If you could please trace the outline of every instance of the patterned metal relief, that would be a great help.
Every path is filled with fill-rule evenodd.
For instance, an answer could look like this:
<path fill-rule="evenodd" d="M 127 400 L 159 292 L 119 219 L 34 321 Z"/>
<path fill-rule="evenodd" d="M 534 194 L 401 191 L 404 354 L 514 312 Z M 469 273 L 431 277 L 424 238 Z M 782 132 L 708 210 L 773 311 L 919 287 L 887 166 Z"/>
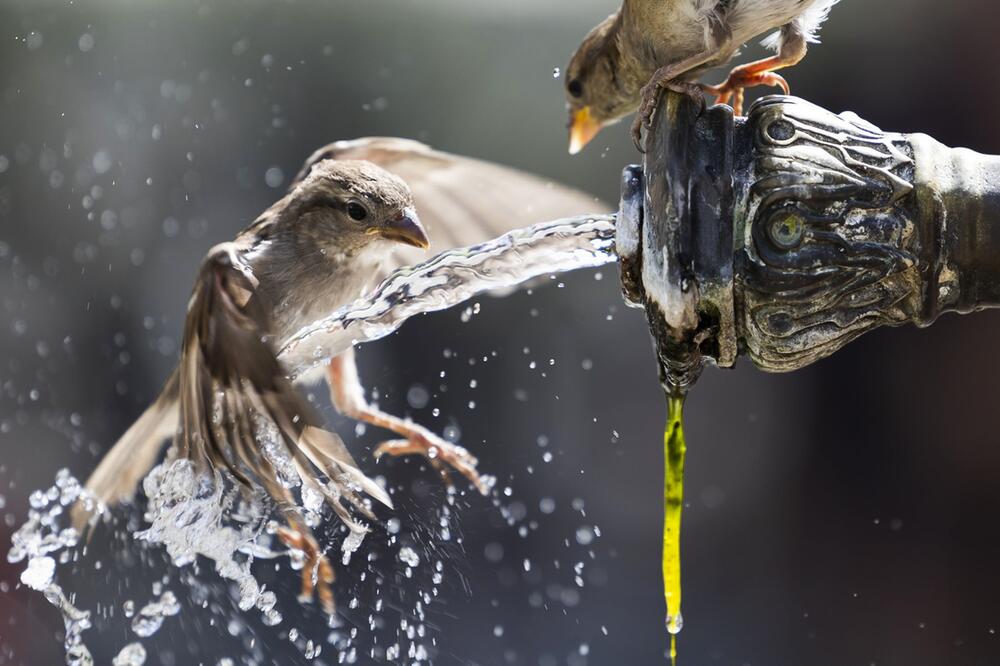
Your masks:
<path fill-rule="evenodd" d="M 912 150 L 904 135 L 886 133 L 851 114 L 837 115 L 795 98 L 767 98 L 756 105 L 747 121 L 753 147 L 745 180 L 737 177 L 736 231 L 737 235 L 736 273 L 742 281 L 742 302 L 737 313 L 743 346 L 755 364 L 769 371 L 791 371 L 831 354 L 855 338 L 880 325 L 909 321 L 919 287 L 918 252 L 919 234 L 915 232 L 913 190 L 914 168 Z"/>

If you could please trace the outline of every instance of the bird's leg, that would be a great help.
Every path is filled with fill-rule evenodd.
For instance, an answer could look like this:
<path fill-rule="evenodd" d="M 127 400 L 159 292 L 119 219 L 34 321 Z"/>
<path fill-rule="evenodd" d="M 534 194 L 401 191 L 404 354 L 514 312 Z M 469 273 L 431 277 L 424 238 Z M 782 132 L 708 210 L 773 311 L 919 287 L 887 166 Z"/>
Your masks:
<path fill-rule="evenodd" d="M 287 519 L 288 526 L 279 528 L 277 534 L 283 543 L 290 548 L 300 551 L 303 557 L 301 601 L 310 601 L 315 594 L 327 615 L 333 615 L 335 611 L 335 601 L 331 586 L 335 578 L 334 569 L 320 547 L 308 526 L 304 524 L 298 516 L 290 513 Z"/>
<path fill-rule="evenodd" d="M 786 26 L 782 31 L 779 53 L 774 56 L 736 67 L 731 72 L 727 80 L 718 86 L 701 85 L 703 91 L 715 95 L 717 104 L 731 104 L 736 115 L 742 115 L 745 88 L 761 85 L 780 87 L 786 95 L 791 92 L 786 80 L 774 71 L 793 66 L 804 58 L 807 48 L 805 39 L 790 26 Z"/>
<path fill-rule="evenodd" d="M 488 494 L 487 486 L 476 470 L 477 460 L 464 448 L 448 442 L 418 424 L 390 415 L 371 406 L 366 402 L 358 374 L 353 351 L 349 350 L 330 360 L 328 368 L 328 379 L 333 405 L 344 415 L 401 434 L 406 439 L 390 440 L 383 443 L 374 451 L 377 458 L 383 455 L 397 456 L 417 453 L 425 456 L 447 485 L 451 485 L 448 465 L 461 473 L 483 494 Z"/>
<path fill-rule="evenodd" d="M 795 63 L 784 63 L 778 55 L 761 60 L 734 68 L 725 82 L 717 86 L 702 85 L 704 92 L 716 95 L 716 104 L 731 104 L 736 115 L 742 115 L 742 111 L 745 88 L 761 85 L 780 87 L 786 95 L 790 93 L 789 85 L 783 77 L 774 73 L 774 70 L 790 66 Z"/>
<path fill-rule="evenodd" d="M 649 81 L 640 91 L 641 101 L 630 131 L 635 145 L 640 152 L 644 152 L 642 140 L 642 127 L 649 128 L 658 103 L 661 91 L 667 89 L 684 94 L 702 95 L 701 86 L 678 79 L 684 74 L 699 67 L 714 58 L 718 52 L 718 47 L 706 50 L 696 55 L 681 61 L 660 68 L 656 70 Z"/>

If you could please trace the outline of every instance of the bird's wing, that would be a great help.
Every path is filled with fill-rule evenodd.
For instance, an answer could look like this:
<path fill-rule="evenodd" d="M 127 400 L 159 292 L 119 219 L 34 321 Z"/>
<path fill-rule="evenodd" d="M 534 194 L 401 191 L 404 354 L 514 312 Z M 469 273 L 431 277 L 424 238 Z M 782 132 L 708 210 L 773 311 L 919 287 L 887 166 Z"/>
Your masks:
<path fill-rule="evenodd" d="M 216 469 L 224 468 L 247 487 L 259 482 L 279 504 L 286 505 L 289 493 L 279 478 L 292 471 L 304 485 L 323 494 L 340 517 L 352 527 L 357 527 L 343 501 L 370 516 L 357 491 L 362 491 L 391 506 L 385 491 L 360 470 L 341 440 L 334 434 L 321 429 L 303 397 L 287 379 L 265 335 L 269 329 L 268 312 L 256 290 L 257 283 L 237 244 L 225 243 L 212 249 L 201 267 L 187 314 L 179 376 L 181 430 L 177 441 L 180 454 Z M 317 481 L 317 470 L 330 478 L 328 485 Z"/>
<path fill-rule="evenodd" d="M 430 239 L 430 253 L 484 242 L 516 228 L 544 221 L 577 215 L 606 213 L 609 208 L 593 196 L 528 173 L 480 160 L 439 151 L 417 141 L 387 137 L 372 137 L 332 143 L 318 150 L 308 159 L 295 182 L 305 177 L 314 164 L 326 159 L 350 159 L 370 161 L 403 179 L 412 190 L 417 211 Z M 410 247 L 395 251 L 387 271 L 427 259 L 428 253 Z"/>

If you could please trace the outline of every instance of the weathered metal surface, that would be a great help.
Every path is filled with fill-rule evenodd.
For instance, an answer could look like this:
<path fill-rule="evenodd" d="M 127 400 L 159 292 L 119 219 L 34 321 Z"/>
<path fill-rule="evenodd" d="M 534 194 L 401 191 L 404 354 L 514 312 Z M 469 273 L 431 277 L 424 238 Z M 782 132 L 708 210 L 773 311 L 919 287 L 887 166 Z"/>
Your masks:
<path fill-rule="evenodd" d="M 755 104 L 746 119 L 735 119 L 727 106 L 706 107 L 697 100 L 670 92 L 665 96 L 649 138 L 642 172 L 631 166 L 624 175 L 621 220 L 628 220 L 622 262 L 626 299 L 645 307 L 656 344 L 664 387 L 676 394 L 692 384 L 706 363 L 730 368 L 742 353 L 764 370 L 779 372 L 800 368 L 831 354 L 860 335 L 879 326 L 912 323 L 926 327 L 943 311 L 970 312 L 1000 304 L 1000 158 L 944 146 L 927 136 L 887 133 L 851 114 L 837 115 L 795 97 L 766 97 Z M 636 183 L 646 188 L 641 210 L 636 210 Z"/>

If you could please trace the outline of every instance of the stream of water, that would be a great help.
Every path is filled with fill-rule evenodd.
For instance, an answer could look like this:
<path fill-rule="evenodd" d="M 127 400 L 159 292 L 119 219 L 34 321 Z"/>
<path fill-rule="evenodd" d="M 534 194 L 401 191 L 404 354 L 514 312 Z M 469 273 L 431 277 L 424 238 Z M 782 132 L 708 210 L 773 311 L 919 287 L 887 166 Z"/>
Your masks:
<path fill-rule="evenodd" d="M 617 261 L 614 245 L 615 215 L 589 215 L 551 221 L 512 231 L 498 238 L 482 244 L 443 252 L 423 263 L 397 270 L 367 296 L 302 329 L 285 343 L 278 355 L 291 378 L 297 377 L 354 345 L 378 339 L 394 332 L 410 317 L 452 307 L 481 293 L 509 289 L 539 277 L 583 268 L 596 267 Z"/>

